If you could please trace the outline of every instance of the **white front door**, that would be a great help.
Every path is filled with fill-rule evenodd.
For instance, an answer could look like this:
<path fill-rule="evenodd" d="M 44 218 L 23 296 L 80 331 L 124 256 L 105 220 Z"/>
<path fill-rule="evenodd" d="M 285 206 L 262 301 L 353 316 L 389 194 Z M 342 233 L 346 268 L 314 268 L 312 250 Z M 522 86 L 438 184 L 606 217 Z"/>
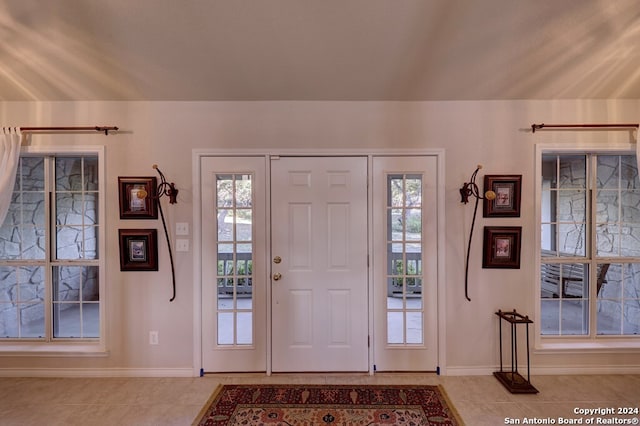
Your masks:
<path fill-rule="evenodd" d="M 434 371 L 438 365 L 438 245 L 438 189 L 437 156 L 389 157 L 382 156 L 364 157 L 273 157 L 268 165 L 268 156 L 204 156 L 200 158 L 201 292 L 201 338 L 202 368 L 203 372 L 268 371 L 280 372 L 329 371 L 369 371 L 369 344 L 371 339 L 374 368 L 380 371 Z M 368 204 L 368 166 L 371 170 L 372 198 Z M 374 322 L 370 340 L 368 334 L 370 317 Z"/>
<path fill-rule="evenodd" d="M 266 371 L 266 353 L 267 319 L 266 308 L 268 276 L 266 269 L 267 244 L 266 199 L 266 157 L 202 157 L 200 183 L 202 240 L 201 259 L 202 286 L 201 290 L 202 334 L 202 371 L 207 372 L 229 372 Z"/>
<path fill-rule="evenodd" d="M 438 190 L 437 156 L 389 157 L 379 156 L 373 158 L 373 271 L 374 313 L 374 356 L 376 369 L 380 371 L 435 371 L 438 367 Z"/>
<path fill-rule="evenodd" d="M 271 268 L 272 302 L 272 371 L 277 372 L 330 371 L 368 371 L 367 224 L 367 157 L 275 157 L 271 162 L 271 228 L 272 250 Z"/>

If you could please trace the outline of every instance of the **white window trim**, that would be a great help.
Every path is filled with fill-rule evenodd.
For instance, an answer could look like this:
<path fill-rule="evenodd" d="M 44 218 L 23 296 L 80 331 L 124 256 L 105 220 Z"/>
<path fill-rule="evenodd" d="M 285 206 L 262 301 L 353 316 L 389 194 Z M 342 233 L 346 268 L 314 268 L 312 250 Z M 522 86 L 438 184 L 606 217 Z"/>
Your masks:
<path fill-rule="evenodd" d="M 17 340 L 0 341 L 0 357 L 27 356 L 53 356 L 57 357 L 104 356 L 108 355 L 106 336 L 106 313 L 107 309 L 106 272 L 106 187 L 105 146 L 27 146 L 21 148 L 21 155 L 33 154 L 62 156 L 67 154 L 74 155 L 85 154 L 98 156 L 99 178 L 99 205 L 98 209 L 100 221 L 99 226 L 99 235 L 98 249 L 100 254 L 98 261 L 99 270 L 100 316 L 100 338 L 95 340 L 78 339 L 78 341 L 58 341 L 47 343 L 39 341 Z"/>
<path fill-rule="evenodd" d="M 535 284 L 533 292 L 533 299 L 535 318 L 539 320 L 534 321 L 534 353 L 543 353 L 547 354 L 560 353 L 564 354 L 577 353 L 640 353 L 640 336 L 599 336 L 586 338 L 582 336 L 542 336 L 540 329 L 541 310 L 540 301 L 540 265 L 541 237 L 540 233 L 541 225 L 541 217 L 539 213 L 541 209 L 542 159 L 542 153 L 564 154 L 581 153 L 588 151 L 596 151 L 600 153 L 621 155 L 628 154 L 635 154 L 635 144 L 614 144 L 603 142 L 601 143 L 541 143 L 535 145 L 535 165 L 534 169 L 535 185 L 534 197 L 535 219 L 535 248 L 536 252 L 535 271 Z"/>

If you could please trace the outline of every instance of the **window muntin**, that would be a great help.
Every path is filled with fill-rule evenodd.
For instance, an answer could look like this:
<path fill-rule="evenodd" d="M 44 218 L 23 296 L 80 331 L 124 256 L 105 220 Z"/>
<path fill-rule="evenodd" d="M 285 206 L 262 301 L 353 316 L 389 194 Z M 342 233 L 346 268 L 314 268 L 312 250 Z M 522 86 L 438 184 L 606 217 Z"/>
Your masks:
<path fill-rule="evenodd" d="M 28 265 L 14 266 L 0 265 L 0 312 L 0 339 L 5 338 L 13 339 L 18 338 L 40 338 L 45 335 L 45 298 L 46 294 L 45 287 L 45 270 L 43 266 Z"/>
<path fill-rule="evenodd" d="M 77 337 L 94 338 L 99 338 L 99 312 L 100 308 L 99 291 L 99 272 L 97 266 L 55 266 L 53 272 L 53 337 L 58 338 L 73 338 Z"/>
<path fill-rule="evenodd" d="M 540 328 L 542 336 L 580 336 L 591 338 L 598 336 L 640 335 L 640 186 L 635 155 L 580 154 L 542 154 L 541 221 L 541 271 L 540 295 L 541 311 Z"/>
<path fill-rule="evenodd" d="M 217 174 L 216 179 L 217 254 L 217 325 L 217 345 L 252 345 L 254 341 L 253 330 L 254 307 L 253 302 L 253 242 L 254 238 L 253 225 L 253 176 L 248 174 Z"/>
<path fill-rule="evenodd" d="M 387 325 L 387 343 L 395 345 L 424 344 L 423 321 L 424 312 L 422 287 L 423 281 L 422 258 L 423 235 L 422 228 L 422 175 L 412 174 L 388 174 L 387 179 Z"/>
<path fill-rule="evenodd" d="M 586 185 L 586 156 L 566 156 L 543 155 L 542 160 L 542 225 L 541 248 L 543 257 L 568 257 L 585 256 L 585 245 L 587 232 L 586 215 L 587 198 Z"/>
<path fill-rule="evenodd" d="M 601 155 L 597 157 L 596 204 L 596 254 L 600 257 L 640 257 L 640 184 L 635 156 L 623 156 Z"/>
<path fill-rule="evenodd" d="M 612 263 L 610 264 L 601 264 L 600 267 L 606 266 L 608 269 L 606 273 L 605 282 L 598 294 L 597 303 L 597 333 L 601 335 L 640 335 L 640 263 Z"/>
<path fill-rule="evenodd" d="M 43 342 L 100 338 L 100 298 L 98 245 L 99 225 L 99 185 L 98 154 L 85 155 L 51 156 L 24 156 L 20 158 L 12 200 L 7 217 L 0 228 L 0 339 L 15 340 L 27 339 Z"/>

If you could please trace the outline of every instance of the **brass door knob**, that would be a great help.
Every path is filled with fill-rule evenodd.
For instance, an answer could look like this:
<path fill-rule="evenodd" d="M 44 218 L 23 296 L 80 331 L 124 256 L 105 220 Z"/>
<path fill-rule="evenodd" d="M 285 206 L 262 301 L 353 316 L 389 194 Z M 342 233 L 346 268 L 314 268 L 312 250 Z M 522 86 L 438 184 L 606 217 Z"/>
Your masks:
<path fill-rule="evenodd" d="M 273 280 L 277 281 L 281 279 L 282 278 L 282 274 L 280 273 L 275 273 L 273 276 Z"/>

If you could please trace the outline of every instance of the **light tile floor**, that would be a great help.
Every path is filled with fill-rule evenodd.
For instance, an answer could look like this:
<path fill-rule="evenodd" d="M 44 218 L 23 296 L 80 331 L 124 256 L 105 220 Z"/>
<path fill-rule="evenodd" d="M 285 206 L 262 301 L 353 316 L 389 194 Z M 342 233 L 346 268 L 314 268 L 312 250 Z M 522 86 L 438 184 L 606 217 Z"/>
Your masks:
<path fill-rule="evenodd" d="M 235 375 L 208 375 L 202 378 L 0 378 L 0 425 L 109 425 L 190 425 L 217 386 L 222 383 L 236 383 L 377 384 L 441 384 L 465 423 L 470 426 L 491 426 L 509 424 L 531 424 L 534 418 L 540 420 L 553 419 L 559 425 L 559 419 L 581 419 L 584 425 L 589 418 L 594 418 L 594 424 L 607 424 L 597 421 L 598 415 L 573 414 L 575 409 L 618 408 L 640 409 L 640 375 L 544 376 L 532 377 L 532 383 L 541 393 L 534 395 L 512 395 L 492 376 L 438 376 L 431 374 L 379 373 L 374 376 L 354 374 L 330 375 L 274 375 L 270 377 L 257 374 Z M 640 415 L 616 416 L 622 419 L 640 418 Z"/>

